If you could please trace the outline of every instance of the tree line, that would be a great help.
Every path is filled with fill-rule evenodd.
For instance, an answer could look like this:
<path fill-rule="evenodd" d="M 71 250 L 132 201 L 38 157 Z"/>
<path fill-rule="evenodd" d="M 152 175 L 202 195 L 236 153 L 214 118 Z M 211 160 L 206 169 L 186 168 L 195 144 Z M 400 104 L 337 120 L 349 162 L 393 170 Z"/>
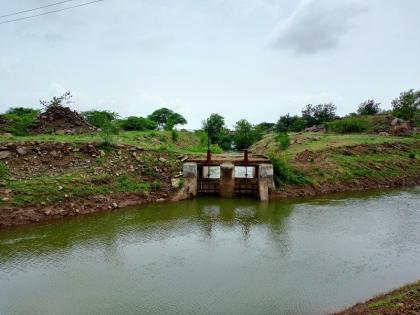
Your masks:
<path fill-rule="evenodd" d="M 240 149 L 249 148 L 252 144 L 261 139 L 263 135 L 269 132 L 285 133 L 290 132 L 299 132 L 309 127 L 327 124 L 333 132 L 363 132 L 365 121 L 360 117 L 373 116 L 383 114 L 388 114 L 412 122 L 415 126 L 420 126 L 420 90 L 411 90 L 401 93 L 399 97 L 392 101 L 392 109 L 388 111 L 383 111 L 375 100 L 368 100 L 360 104 L 356 112 L 340 118 L 336 113 L 337 107 L 333 103 L 317 104 L 318 105 L 308 104 L 303 108 L 300 115 L 292 115 L 288 113 L 281 116 L 276 123 L 265 122 L 254 125 L 244 119 L 239 120 L 231 131 L 226 125 L 224 117 L 217 113 L 212 114 L 202 122 L 202 129 L 208 136 L 210 144 L 217 145 L 226 151 L 233 148 Z M 159 130 L 173 131 L 175 127 L 187 124 L 187 120 L 180 114 L 168 108 L 159 108 L 146 117 L 132 116 L 125 118 L 120 118 L 117 112 L 102 110 L 92 110 L 81 113 L 90 124 L 109 133 L 116 133 L 120 130 L 133 131 Z M 5 114 L 0 115 L 0 124 L 2 119 L 6 119 L 11 127 L 8 131 L 19 136 L 28 134 L 28 128 L 39 113 L 38 109 L 17 107 L 9 109 Z M 64 106 L 71 103 L 71 94 L 67 91 L 65 94 L 48 101 L 40 101 L 45 110 L 54 106 Z"/>

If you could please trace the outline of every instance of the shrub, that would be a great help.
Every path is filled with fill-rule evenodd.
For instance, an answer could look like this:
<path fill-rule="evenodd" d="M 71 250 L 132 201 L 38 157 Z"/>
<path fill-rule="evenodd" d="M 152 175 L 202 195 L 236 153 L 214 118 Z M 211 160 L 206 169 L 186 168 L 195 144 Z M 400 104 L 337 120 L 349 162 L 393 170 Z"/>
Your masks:
<path fill-rule="evenodd" d="M 280 149 L 285 150 L 290 146 L 290 139 L 289 135 L 285 132 L 281 132 L 276 135 L 276 140 L 280 148 Z"/>
<path fill-rule="evenodd" d="M 114 136 L 116 133 L 117 135 L 119 131 L 117 127 L 116 126 L 109 123 L 106 125 L 102 126 L 100 136 L 102 141 L 102 145 L 103 145 L 106 147 L 112 147 L 114 143 Z"/>
<path fill-rule="evenodd" d="M 302 117 L 306 122 L 307 126 L 311 126 L 320 124 L 331 121 L 337 118 L 336 113 L 337 107 L 331 103 L 321 104 L 316 105 L 308 104 L 302 111 Z"/>
<path fill-rule="evenodd" d="M 157 128 L 157 124 L 154 121 L 147 118 L 141 117 L 131 116 L 126 119 L 122 120 L 120 120 L 119 124 L 123 130 L 132 131 L 137 131 L 154 130 Z"/>
<path fill-rule="evenodd" d="M 310 183 L 310 182 L 304 175 L 290 167 L 285 160 L 278 157 L 272 154 L 269 157 L 273 165 L 274 173 L 274 180 L 276 185 L 280 185 L 293 184 L 300 185 Z"/>
<path fill-rule="evenodd" d="M 0 180 L 5 181 L 9 180 L 10 176 L 10 171 L 8 167 L 4 162 L 0 161 Z"/>
<path fill-rule="evenodd" d="M 305 128 L 306 126 L 307 128 L 307 122 L 303 118 L 296 115 L 292 116 L 291 117 L 289 113 L 285 115 L 280 117 L 274 128 L 276 132 L 285 132 L 290 131 L 299 132 Z"/>
<path fill-rule="evenodd" d="M 416 158 L 416 154 L 414 152 L 410 152 L 409 154 L 409 158 L 414 159 Z"/>
<path fill-rule="evenodd" d="M 392 101 L 393 111 L 393 115 L 402 119 L 407 120 L 415 119 L 416 115 L 420 110 L 420 91 L 415 91 L 412 89 L 408 91 L 400 94 L 399 98 Z"/>
<path fill-rule="evenodd" d="M 233 137 L 236 149 L 246 149 L 250 147 L 251 145 L 257 141 L 257 133 L 253 125 L 248 122 L 247 120 L 243 119 L 237 122 L 235 126 L 235 132 L 234 137 Z"/>
<path fill-rule="evenodd" d="M 171 132 L 172 143 L 173 141 L 174 143 L 178 141 L 179 137 L 179 135 L 177 131 L 178 130 L 173 129 Z"/>
<path fill-rule="evenodd" d="M 83 113 L 83 115 L 87 122 L 88 122 L 92 125 L 98 128 L 102 128 L 107 125 L 111 123 L 113 121 L 118 118 L 118 114 L 113 112 L 107 111 L 103 111 L 93 110 L 91 111 L 87 111 Z"/>
<path fill-rule="evenodd" d="M 7 111 L 3 116 L 6 120 L 6 126 L 5 130 L 17 136 L 24 136 L 29 134 L 30 128 L 33 124 L 39 112 L 39 110 L 28 108 L 23 108 L 12 108 Z"/>
<path fill-rule="evenodd" d="M 380 113 L 380 103 L 377 103 L 373 100 L 367 100 L 359 105 L 358 112 L 361 115 L 376 115 Z"/>
<path fill-rule="evenodd" d="M 346 133 L 354 133 L 365 132 L 368 128 L 369 124 L 367 120 L 362 118 L 363 117 L 348 117 L 350 118 L 346 118 L 339 120 L 334 121 L 327 124 L 327 128 L 331 131 L 333 132 L 345 134 Z"/>

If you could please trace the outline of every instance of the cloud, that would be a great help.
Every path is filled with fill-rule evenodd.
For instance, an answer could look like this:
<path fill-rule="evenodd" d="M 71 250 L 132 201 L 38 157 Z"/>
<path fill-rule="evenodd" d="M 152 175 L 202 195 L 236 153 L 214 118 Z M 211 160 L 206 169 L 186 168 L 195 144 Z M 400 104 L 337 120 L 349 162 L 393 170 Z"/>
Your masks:
<path fill-rule="evenodd" d="M 289 49 L 298 54 L 310 54 L 337 47 L 340 43 L 341 37 L 346 34 L 351 27 L 351 21 L 367 9 L 366 5 L 360 0 L 303 0 L 289 18 L 285 21 L 276 26 L 270 35 L 269 40 L 270 47 L 276 49 Z"/>

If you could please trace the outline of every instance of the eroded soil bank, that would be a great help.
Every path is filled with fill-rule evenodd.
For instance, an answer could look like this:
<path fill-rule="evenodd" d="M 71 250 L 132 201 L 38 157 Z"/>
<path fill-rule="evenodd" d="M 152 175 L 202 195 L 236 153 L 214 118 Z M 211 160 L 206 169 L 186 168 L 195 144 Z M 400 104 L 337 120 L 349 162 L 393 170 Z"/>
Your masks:
<path fill-rule="evenodd" d="M 0 228 L 58 218 L 102 211 L 113 211 L 119 208 L 147 203 L 182 200 L 189 195 L 184 190 L 181 169 L 185 156 L 160 150 L 146 150 L 128 145 L 120 145 L 109 147 L 92 143 L 25 142 L 4 144 L 0 148 L 0 175 L 1 179 L 0 196 Z M 392 143 L 348 146 L 314 151 L 306 150 L 294 156 L 292 167 L 303 173 L 310 183 L 295 185 L 287 183 L 270 194 L 272 199 L 307 197 L 338 192 L 367 190 L 420 185 L 420 160 L 415 156 L 419 150 L 419 142 L 409 144 L 405 143 Z"/>
<path fill-rule="evenodd" d="M 107 147 L 97 144 L 75 144 L 51 142 L 27 142 L 23 143 L 8 143 L 0 147 L 0 173 L 1 177 L 0 198 L 0 228 L 58 218 L 102 211 L 110 211 L 123 207 L 147 203 L 182 199 L 183 180 L 180 173 L 183 156 L 178 154 L 160 151 L 147 151 L 130 145 L 118 145 L 114 147 Z"/>

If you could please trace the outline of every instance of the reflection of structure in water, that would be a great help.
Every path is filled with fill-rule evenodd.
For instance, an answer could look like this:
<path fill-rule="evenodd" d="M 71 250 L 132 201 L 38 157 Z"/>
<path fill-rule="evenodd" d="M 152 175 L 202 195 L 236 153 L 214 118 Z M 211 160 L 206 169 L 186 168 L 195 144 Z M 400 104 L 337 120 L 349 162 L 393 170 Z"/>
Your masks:
<path fill-rule="evenodd" d="M 183 168 L 185 178 L 187 179 L 186 186 L 191 195 L 202 194 L 219 194 L 220 196 L 230 198 L 237 195 L 254 195 L 259 196 L 261 200 L 269 200 L 269 191 L 274 188 L 273 173 L 273 167 L 269 159 L 262 155 L 250 156 L 246 150 L 243 155 L 215 155 L 210 158 L 192 158 L 188 159 Z"/>

